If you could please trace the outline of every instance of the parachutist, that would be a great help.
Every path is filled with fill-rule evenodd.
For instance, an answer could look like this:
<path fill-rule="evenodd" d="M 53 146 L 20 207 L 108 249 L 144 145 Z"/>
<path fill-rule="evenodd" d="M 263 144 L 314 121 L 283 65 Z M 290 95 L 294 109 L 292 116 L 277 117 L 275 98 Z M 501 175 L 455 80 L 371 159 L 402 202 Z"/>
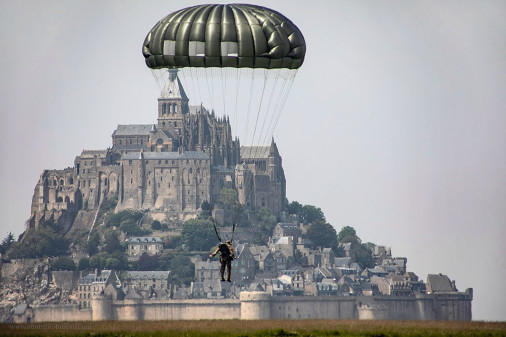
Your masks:
<path fill-rule="evenodd" d="M 232 245 L 230 240 L 228 240 L 224 243 L 220 243 L 217 248 L 210 256 L 212 259 L 216 254 L 220 253 L 220 260 L 221 266 L 220 271 L 221 277 L 221 281 L 225 281 L 224 276 L 225 268 L 227 268 L 227 281 L 231 283 L 231 265 L 232 261 L 236 258 L 233 251 Z"/>

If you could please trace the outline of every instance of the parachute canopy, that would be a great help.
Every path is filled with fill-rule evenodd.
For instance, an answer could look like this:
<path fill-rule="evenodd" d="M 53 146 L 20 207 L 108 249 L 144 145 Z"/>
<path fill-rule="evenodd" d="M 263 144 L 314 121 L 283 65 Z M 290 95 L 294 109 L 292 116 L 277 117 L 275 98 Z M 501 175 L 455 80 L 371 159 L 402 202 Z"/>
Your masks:
<path fill-rule="evenodd" d="M 217 67 L 278 69 L 282 68 L 291 69 L 297 69 L 303 64 L 306 48 L 304 37 L 298 28 L 287 18 L 278 12 L 261 6 L 242 4 L 235 4 L 223 5 L 208 4 L 195 6 L 175 11 L 158 22 L 151 30 L 144 41 L 143 52 L 147 66 L 152 69 L 167 68 L 202 67 Z"/>

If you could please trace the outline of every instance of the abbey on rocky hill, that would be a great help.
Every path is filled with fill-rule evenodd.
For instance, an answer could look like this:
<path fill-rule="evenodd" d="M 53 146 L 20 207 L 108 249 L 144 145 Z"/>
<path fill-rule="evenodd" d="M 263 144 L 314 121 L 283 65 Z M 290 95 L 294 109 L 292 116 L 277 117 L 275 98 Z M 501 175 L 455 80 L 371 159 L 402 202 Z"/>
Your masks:
<path fill-rule="evenodd" d="M 102 150 L 84 150 L 75 158 L 74 167 L 61 170 L 44 170 L 34 190 L 28 228 L 36 228 L 42 220 L 52 220 L 68 228 L 78 211 L 84 209 L 90 210 L 99 209 L 102 202 L 108 198 L 118 198 L 117 209 L 149 210 L 153 213 L 165 214 L 166 219 L 175 218 L 182 220 L 197 216 L 203 202 L 216 203 L 221 189 L 228 188 L 237 190 L 239 202 L 248 209 L 266 207 L 276 215 L 286 207 L 286 186 L 281 157 L 274 141 L 268 146 L 241 146 L 238 138 L 233 139 L 228 117 L 216 118 L 214 111 L 210 112 L 203 106 L 189 106 L 187 96 L 175 70 L 171 70 L 167 81 L 158 101 L 158 124 L 128 125 L 119 125 L 112 135 L 112 147 Z"/>

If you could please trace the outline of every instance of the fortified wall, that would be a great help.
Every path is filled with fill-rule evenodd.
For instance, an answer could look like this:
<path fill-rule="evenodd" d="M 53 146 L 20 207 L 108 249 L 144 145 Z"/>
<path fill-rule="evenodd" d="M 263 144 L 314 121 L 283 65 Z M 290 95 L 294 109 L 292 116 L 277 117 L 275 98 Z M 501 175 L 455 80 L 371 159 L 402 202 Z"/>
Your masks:
<path fill-rule="evenodd" d="M 99 321 L 104 320 L 188 320 L 211 319 L 239 319 L 248 320 L 271 319 L 360 319 L 411 320 L 447 320 L 470 321 L 472 317 L 471 311 L 472 291 L 468 290 L 464 293 L 438 294 L 407 296 L 372 296 L 320 297 L 316 296 L 297 297 L 273 296 L 265 292 L 241 292 L 240 299 L 214 300 L 208 299 L 173 300 L 152 300 L 134 299 L 116 300 L 106 297 L 93 298 L 91 309 L 79 309 L 77 305 L 68 306 L 49 305 L 34 307 L 15 317 L 16 322 L 78 321 L 85 320 Z"/>

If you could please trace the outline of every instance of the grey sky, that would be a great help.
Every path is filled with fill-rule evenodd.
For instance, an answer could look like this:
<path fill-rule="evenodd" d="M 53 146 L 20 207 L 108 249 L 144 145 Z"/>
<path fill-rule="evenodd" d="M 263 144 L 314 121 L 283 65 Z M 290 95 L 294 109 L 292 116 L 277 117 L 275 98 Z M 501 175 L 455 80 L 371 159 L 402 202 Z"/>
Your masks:
<path fill-rule="evenodd" d="M 506 66 L 506 1 L 319 1 L 253 1 L 281 12 L 294 21 L 306 37 L 307 49 L 306 60 L 297 77 L 274 135 L 283 158 L 289 199 L 321 207 L 330 223 L 338 230 L 345 225 L 353 226 L 363 240 L 391 246 L 394 255 L 408 257 L 408 268 L 425 280 L 428 273 L 444 273 L 456 281 L 459 290 L 474 287 L 473 317 L 480 320 L 506 320 L 506 244 Z M 103 149 L 111 145 L 111 135 L 118 124 L 155 123 L 158 89 L 141 55 L 142 42 L 153 25 L 169 12 L 206 1 L 0 1 L 0 155 L 0 232 L 2 239 L 10 231 L 20 235 L 29 216 L 33 189 L 43 169 L 62 169 L 73 165 L 74 158 L 84 149 Z"/>

